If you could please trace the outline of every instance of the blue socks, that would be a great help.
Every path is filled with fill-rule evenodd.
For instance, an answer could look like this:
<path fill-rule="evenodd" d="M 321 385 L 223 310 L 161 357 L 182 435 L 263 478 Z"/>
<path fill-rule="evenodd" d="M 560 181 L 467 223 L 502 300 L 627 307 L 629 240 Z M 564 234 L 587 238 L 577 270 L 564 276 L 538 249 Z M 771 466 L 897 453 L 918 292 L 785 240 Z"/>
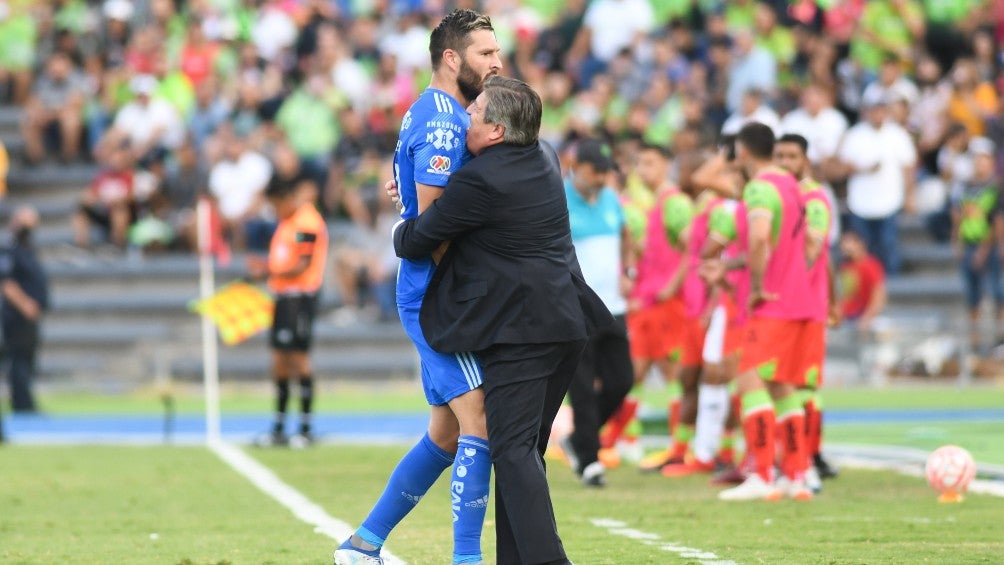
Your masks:
<path fill-rule="evenodd" d="M 475 563 L 482 561 L 480 540 L 488 502 L 491 467 L 491 460 L 487 440 L 472 436 L 460 436 L 457 454 L 453 464 L 453 471 L 450 486 L 451 506 L 454 524 L 454 564 Z"/>
<path fill-rule="evenodd" d="M 427 433 L 401 460 L 393 472 L 382 495 L 356 534 L 366 542 L 379 548 L 384 544 L 387 537 L 394 527 L 412 510 L 447 467 L 454 463 L 454 456 L 436 446 Z M 487 477 L 485 490 L 487 494 Z M 482 521 L 484 513 L 482 509 Z"/>

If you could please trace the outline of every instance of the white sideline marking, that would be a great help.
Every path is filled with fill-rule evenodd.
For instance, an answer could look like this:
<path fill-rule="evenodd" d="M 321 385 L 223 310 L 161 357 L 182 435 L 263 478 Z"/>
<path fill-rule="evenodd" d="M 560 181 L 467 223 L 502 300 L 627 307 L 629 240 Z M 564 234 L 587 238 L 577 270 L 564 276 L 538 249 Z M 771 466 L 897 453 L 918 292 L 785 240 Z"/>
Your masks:
<path fill-rule="evenodd" d="M 212 442 L 207 445 L 219 458 L 261 490 L 287 508 L 300 520 L 314 526 L 314 531 L 325 535 L 340 543 L 354 532 L 353 528 L 347 523 L 330 516 L 323 508 L 283 481 L 271 470 L 233 445 L 225 442 Z M 384 548 L 380 554 L 387 565 L 404 565 L 405 562 Z"/>
<path fill-rule="evenodd" d="M 662 541 L 659 535 L 627 527 L 627 522 L 605 518 L 591 518 L 590 522 L 597 527 L 605 529 L 611 534 L 627 538 L 664 551 L 677 554 L 679 557 L 698 560 L 702 565 L 738 565 L 735 561 L 722 559 L 714 553 L 681 545 L 674 542 Z"/>
<path fill-rule="evenodd" d="M 853 468 L 871 470 L 893 471 L 903 475 L 920 478 L 926 480 L 923 465 L 914 463 L 891 461 L 882 461 L 869 459 L 862 457 L 848 456 L 835 457 L 838 465 Z M 1004 483 L 996 481 L 977 479 L 971 482 L 968 488 L 968 492 L 980 494 L 986 494 L 1000 497 L 1004 497 Z"/>

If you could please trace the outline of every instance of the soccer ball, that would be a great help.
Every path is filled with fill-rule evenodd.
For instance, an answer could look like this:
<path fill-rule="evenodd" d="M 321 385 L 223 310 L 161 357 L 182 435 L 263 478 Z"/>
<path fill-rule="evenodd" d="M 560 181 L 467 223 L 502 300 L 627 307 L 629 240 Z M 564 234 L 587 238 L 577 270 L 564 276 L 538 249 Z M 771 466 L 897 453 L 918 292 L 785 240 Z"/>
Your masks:
<path fill-rule="evenodd" d="M 928 483 L 941 494 L 938 501 L 947 502 L 961 500 L 961 497 L 974 477 L 976 469 L 975 463 L 970 453 L 961 447 L 949 445 L 940 447 L 929 456 L 925 469 Z"/>

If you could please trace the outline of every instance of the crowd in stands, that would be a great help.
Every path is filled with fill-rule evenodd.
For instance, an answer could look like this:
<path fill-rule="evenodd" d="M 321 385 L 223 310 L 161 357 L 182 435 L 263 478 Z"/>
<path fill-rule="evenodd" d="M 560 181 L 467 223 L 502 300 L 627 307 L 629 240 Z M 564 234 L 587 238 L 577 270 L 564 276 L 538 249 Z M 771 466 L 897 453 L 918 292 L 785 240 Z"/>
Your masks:
<path fill-rule="evenodd" d="M 195 201 L 200 194 L 212 195 L 224 234 L 236 249 L 265 250 L 275 220 L 262 195 L 273 175 L 296 176 L 315 187 L 318 207 L 330 222 L 342 296 L 349 302 L 364 300 L 357 288 L 392 285 L 394 260 L 386 225 L 396 214 L 381 190 L 404 112 L 429 81 L 428 35 L 441 16 L 457 6 L 489 13 L 505 56 L 504 72 L 533 84 L 544 100 L 542 138 L 559 147 L 586 136 L 610 139 L 625 172 L 640 143 L 663 144 L 676 156 L 713 150 L 721 138 L 753 120 L 807 138 L 815 175 L 831 184 L 846 221 L 892 275 L 901 268 L 896 219 L 900 213 L 924 215 L 933 237 L 972 246 L 956 227 L 974 178 L 974 159 L 992 158 L 991 184 L 1004 167 L 1004 112 L 1001 105 L 1004 2 L 997 0 L 490 0 L 5 0 L 0 6 L 0 100 L 24 106 L 22 163 L 94 161 L 102 170 L 82 196 L 74 222 L 77 246 L 90 247 L 93 232 L 102 231 L 112 245 L 148 249 L 193 249 Z"/>

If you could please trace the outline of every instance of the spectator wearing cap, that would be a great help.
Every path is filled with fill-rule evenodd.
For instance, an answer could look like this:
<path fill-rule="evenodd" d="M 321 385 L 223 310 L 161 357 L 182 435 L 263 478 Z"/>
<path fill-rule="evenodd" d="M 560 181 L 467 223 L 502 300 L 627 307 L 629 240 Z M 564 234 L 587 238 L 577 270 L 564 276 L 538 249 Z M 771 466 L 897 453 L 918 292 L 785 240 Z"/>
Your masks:
<path fill-rule="evenodd" d="M 888 104 L 884 98 L 872 97 L 863 100 L 864 120 L 849 129 L 842 143 L 838 154 L 840 166 L 836 167 L 840 176 L 846 176 L 848 181 L 847 203 L 850 213 L 850 226 L 862 235 L 869 248 L 882 262 L 888 275 L 898 274 L 900 266 L 899 243 L 897 217 L 901 210 L 913 211 L 914 168 L 916 163 L 916 150 L 911 138 L 902 127 L 888 119 Z"/>
<path fill-rule="evenodd" d="M 1000 185 L 995 173 L 996 149 L 992 141 L 984 137 L 970 139 L 968 151 L 972 161 L 973 174 L 969 180 L 961 184 L 952 199 L 953 240 L 965 288 L 965 297 L 971 324 L 970 328 L 973 345 L 978 346 L 978 334 L 976 326 L 985 289 L 992 296 L 999 318 L 1004 312 L 1004 289 L 1001 284 L 999 247 L 995 237 L 995 224 L 1004 222 L 1001 216 Z"/>
<path fill-rule="evenodd" d="M 599 334 L 591 336 L 569 389 L 573 410 L 574 432 L 560 442 L 575 472 L 587 486 L 603 486 L 605 468 L 598 461 L 600 445 L 599 430 L 619 407 L 633 384 L 633 371 L 624 318 L 627 309 L 626 296 L 630 290 L 632 278 L 628 276 L 634 269 L 634 260 L 625 216 L 617 195 L 609 186 L 610 174 L 615 167 L 611 147 L 600 140 L 586 139 L 577 144 L 570 173 L 565 180 L 565 195 L 567 200 L 572 239 L 585 281 L 600 298 L 615 317 L 616 323 Z"/>
<path fill-rule="evenodd" d="M 136 75 L 130 82 L 130 90 L 136 97 L 119 110 L 101 145 L 126 142 L 135 159 L 139 160 L 152 151 L 174 149 L 181 143 L 185 132 L 184 123 L 172 105 L 166 101 L 153 97 L 158 82 L 152 75 Z"/>
<path fill-rule="evenodd" d="M 31 95 L 26 105 L 21 130 L 25 144 L 25 156 L 30 163 L 41 161 L 45 156 L 47 138 L 57 147 L 63 160 L 70 161 L 78 159 L 82 137 L 82 121 L 86 90 L 85 78 L 74 67 L 73 63 L 67 55 L 61 52 L 54 52 L 46 62 L 44 72 L 37 78 Z"/>
<path fill-rule="evenodd" d="M 102 54 L 106 69 L 120 69 L 126 65 L 126 52 L 131 36 L 130 24 L 134 11 L 133 3 L 129 0 L 107 0 L 102 7 L 102 12 L 105 18 L 105 25 L 101 27 L 102 34 L 100 38 L 100 44 L 97 51 Z"/>

